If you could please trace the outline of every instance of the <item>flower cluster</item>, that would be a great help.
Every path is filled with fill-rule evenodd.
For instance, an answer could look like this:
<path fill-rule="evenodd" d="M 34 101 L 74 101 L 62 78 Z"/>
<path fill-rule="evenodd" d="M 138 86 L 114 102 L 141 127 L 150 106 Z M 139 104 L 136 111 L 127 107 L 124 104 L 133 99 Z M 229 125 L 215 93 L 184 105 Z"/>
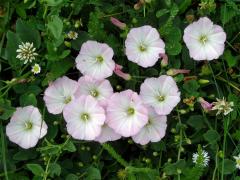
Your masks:
<path fill-rule="evenodd" d="M 204 167 L 208 166 L 209 160 L 210 162 L 210 156 L 209 158 L 208 152 L 202 149 L 198 149 L 198 152 L 194 153 L 192 159 L 194 164 L 196 164 L 198 166 Z"/>
<path fill-rule="evenodd" d="M 109 45 L 95 41 L 90 40 L 83 43 L 79 53 L 75 60 L 77 69 L 81 72 L 82 76 L 76 81 L 64 76 L 50 83 L 48 88 L 45 90 L 43 98 L 49 113 L 56 114 L 62 113 L 66 124 L 67 132 L 74 138 L 80 140 L 93 140 L 102 143 L 119 139 L 122 137 L 132 137 L 133 141 L 142 145 L 152 142 L 160 141 L 164 137 L 167 126 L 167 117 L 180 101 L 180 92 L 174 79 L 170 75 L 181 73 L 189 73 L 189 70 L 181 70 L 173 69 L 163 76 L 146 78 L 140 87 L 140 92 L 138 93 L 129 89 L 119 92 L 114 92 L 109 80 L 106 79 L 114 73 L 118 76 L 129 81 L 132 77 L 130 74 L 122 72 L 122 66 L 115 63 L 113 59 L 114 54 L 113 50 Z M 160 58 L 162 58 L 162 66 L 168 65 L 168 58 L 165 52 L 165 44 L 157 31 L 158 30 L 148 25 L 140 27 L 132 28 L 127 35 L 125 43 L 125 52 L 128 60 L 133 62 L 144 68 L 151 67 L 155 65 Z M 212 60 L 218 58 L 223 52 L 226 35 L 221 27 L 212 23 L 208 18 L 204 17 L 198 21 L 191 24 L 185 29 L 183 38 L 190 52 L 190 56 L 196 60 Z M 23 108 L 18 108 L 7 127 L 7 134 L 10 140 L 25 148 L 29 148 L 35 146 L 38 140 L 44 136 L 47 132 L 47 125 L 42 119 L 39 110 L 31 105 Z M 33 45 L 28 42 L 19 46 L 17 58 L 24 60 L 24 63 L 34 60 L 37 54 Z M 202 160 L 205 167 L 209 160 L 207 153 L 203 150 L 200 154 L 193 154 L 193 161 L 197 163 Z M 232 104 L 226 104 L 225 101 L 224 107 L 229 106 L 220 110 L 219 109 L 224 106 L 222 102 L 215 103 L 213 109 L 217 109 L 225 114 L 231 111 Z M 127 29 L 126 25 L 116 19 L 112 18 L 112 23 L 121 29 Z M 35 64 L 31 69 L 35 75 L 41 71 L 39 64 Z M 67 35 L 69 39 L 76 39 L 79 35 L 71 30 Z"/>

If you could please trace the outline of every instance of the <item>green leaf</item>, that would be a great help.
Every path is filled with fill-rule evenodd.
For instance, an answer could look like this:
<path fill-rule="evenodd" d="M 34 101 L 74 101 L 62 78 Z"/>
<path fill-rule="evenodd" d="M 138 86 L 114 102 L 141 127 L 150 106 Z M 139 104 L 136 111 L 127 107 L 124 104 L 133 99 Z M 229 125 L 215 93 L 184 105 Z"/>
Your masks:
<path fill-rule="evenodd" d="M 63 1 L 65 0 L 43 0 L 43 2 L 44 2 L 49 6 L 57 6 L 65 2 Z"/>
<path fill-rule="evenodd" d="M 89 167 L 86 172 L 87 174 L 85 179 L 88 180 L 101 180 L 101 175 L 99 169 L 93 167 Z"/>
<path fill-rule="evenodd" d="M 20 96 L 20 105 L 22 106 L 26 106 L 30 105 L 37 106 L 37 101 L 36 96 L 32 93 L 29 94 L 27 93 Z"/>
<path fill-rule="evenodd" d="M 18 161 L 22 161 L 36 158 L 38 156 L 35 150 L 31 149 L 29 150 L 19 150 L 19 153 L 18 151 L 15 155 L 14 153 L 13 159 Z"/>
<path fill-rule="evenodd" d="M 16 109 L 11 106 L 11 101 L 2 99 L 0 99 L 0 119 L 5 120 L 9 119 L 15 111 Z"/>
<path fill-rule="evenodd" d="M 78 176 L 74 174 L 69 174 L 66 176 L 66 180 L 79 180 Z"/>
<path fill-rule="evenodd" d="M 162 10 L 158 10 L 156 13 L 156 17 L 159 18 L 164 15 L 170 12 L 168 11 L 170 10 L 164 9 L 160 9 Z"/>
<path fill-rule="evenodd" d="M 63 28 L 63 23 L 61 19 L 56 15 L 53 15 L 50 19 L 47 25 L 48 30 L 49 30 L 55 39 L 59 39 L 61 36 Z"/>
<path fill-rule="evenodd" d="M 203 136 L 205 140 L 209 142 L 211 144 L 213 144 L 220 140 L 220 136 L 218 132 L 215 130 L 208 130 Z"/>
<path fill-rule="evenodd" d="M 177 55 L 181 52 L 182 46 L 179 42 L 171 41 L 170 41 L 166 43 L 166 50 L 167 54 L 172 55 Z"/>
<path fill-rule="evenodd" d="M 38 164 L 28 164 L 26 165 L 27 167 L 34 175 L 41 176 L 44 174 L 44 171 L 42 167 Z"/>
<path fill-rule="evenodd" d="M 83 31 L 81 31 L 78 33 L 78 37 L 77 39 L 72 41 L 72 48 L 78 51 L 79 51 L 83 43 L 87 41 L 87 40 L 91 40 L 91 39 L 87 32 Z"/>
<path fill-rule="evenodd" d="M 27 42 L 33 43 L 34 45 L 34 47 L 39 48 L 41 43 L 41 38 L 39 32 L 33 27 L 28 23 L 20 19 L 18 19 L 16 23 L 16 32 L 17 34 L 24 43 Z"/>
<path fill-rule="evenodd" d="M 187 121 L 187 125 L 188 124 L 197 130 L 199 130 L 203 128 L 204 126 L 204 117 L 201 115 L 192 115 L 192 117 L 191 115 Z"/>
<path fill-rule="evenodd" d="M 164 172 L 168 175 L 177 175 L 178 173 L 177 171 L 179 170 L 183 171 L 186 165 L 186 162 L 184 160 L 180 160 L 175 163 L 166 163 L 165 167 L 164 168 Z"/>
<path fill-rule="evenodd" d="M 219 162 L 219 167 L 218 167 L 221 173 L 226 174 L 224 175 L 231 174 L 235 171 L 236 167 L 235 166 L 235 162 L 229 159 L 224 159 L 224 162 L 223 160 L 220 164 Z M 222 173 L 221 169 L 222 171 L 222 163 L 224 163 L 224 169 Z"/>
<path fill-rule="evenodd" d="M 61 172 L 61 166 L 59 164 L 55 163 L 51 163 L 50 165 L 49 163 L 49 173 L 50 177 L 59 176 L 60 176 Z"/>
<path fill-rule="evenodd" d="M 21 43 L 20 37 L 14 33 L 10 31 L 7 32 L 7 37 L 6 54 L 6 58 L 7 58 L 9 63 L 13 69 L 17 69 L 17 68 L 21 67 L 21 62 L 20 60 L 16 58 L 17 54 L 16 50 L 18 49 L 18 45 L 22 44 Z"/>
<path fill-rule="evenodd" d="M 76 148 L 72 141 L 69 140 L 67 144 L 63 147 L 63 150 L 66 150 L 70 152 L 75 152 L 76 150 Z"/>
<path fill-rule="evenodd" d="M 223 56 L 227 63 L 229 67 L 232 67 L 236 65 L 237 61 L 237 57 L 234 57 L 231 52 L 230 50 L 227 50 L 225 51 Z"/>
<path fill-rule="evenodd" d="M 186 92 L 187 96 L 198 96 L 199 94 L 200 93 L 196 91 L 198 90 L 200 86 L 197 82 L 196 80 L 190 80 L 183 84 L 183 88 Z"/>

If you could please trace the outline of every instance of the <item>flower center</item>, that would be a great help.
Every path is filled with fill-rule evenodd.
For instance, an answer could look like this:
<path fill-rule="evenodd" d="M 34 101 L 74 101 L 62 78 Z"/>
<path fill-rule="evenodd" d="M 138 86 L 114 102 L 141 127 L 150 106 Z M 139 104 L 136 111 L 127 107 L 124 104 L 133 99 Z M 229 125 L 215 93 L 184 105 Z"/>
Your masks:
<path fill-rule="evenodd" d="M 71 96 L 69 96 L 65 98 L 64 103 L 67 104 L 72 100 Z"/>
<path fill-rule="evenodd" d="M 100 63 L 102 63 L 104 61 L 103 57 L 99 55 L 99 56 L 96 57 L 96 61 Z"/>
<path fill-rule="evenodd" d="M 27 130 L 33 129 L 32 128 L 33 124 L 31 124 L 33 123 L 29 121 L 24 123 L 26 131 Z"/>
<path fill-rule="evenodd" d="M 204 45 L 205 45 L 208 40 L 207 36 L 205 35 L 201 35 L 199 39 L 200 43 Z"/>
<path fill-rule="evenodd" d="M 165 99 L 165 97 L 161 95 L 157 97 L 157 98 L 159 102 L 163 102 Z"/>
<path fill-rule="evenodd" d="M 91 96 L 96 97 L 98 97 L 99 94 L 97 90 L 91 90 L 90 92 Z"/>
<path fill-rule="evenodd" d="M 127 110 L 127 113 L 129 116 L 134 115 L 135 111 L 135 109 L 131 107 L 130 106 Z"/>
<path fill-rule="evenodd" d="M 88 113 L 82 113 L 81 116 L 81 120 L 86 121 L 87 121 L 91 118 L 90 117 Z"/>
<path fill-rule="evenodd" d="M 240 159 L 237 159 L 236 162 L 239 166 L 240 164 Z"/>
<path fill-rule="evenodd" d="M 142 52 L 146 51 L 147 49 L 146 45 L 142 44 L 139 46 L 139 50 Z"/>

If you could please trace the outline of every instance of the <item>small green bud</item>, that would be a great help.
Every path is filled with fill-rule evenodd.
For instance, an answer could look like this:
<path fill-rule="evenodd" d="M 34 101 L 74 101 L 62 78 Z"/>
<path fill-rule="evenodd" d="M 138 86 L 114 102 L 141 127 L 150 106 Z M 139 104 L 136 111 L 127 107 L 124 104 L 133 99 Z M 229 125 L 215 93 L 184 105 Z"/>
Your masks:
<path fill-rule="evenodd" d="M 153 156 L 156 156 L 154 157 L 158 156 L 158 152 L 153 152 Z"/>
<path fill-rule="evenodd" d="M 177 173 L 180 174 L 182 173 L 181 169 L 177 169 Z"/>
<path fill-rule="evenodd" d="M 148 158 L 144 161 L 148 164 L 151 163 L 151 159 Z"/>
<path fill-rule="evenodd" d="M 71 46 L 71 42 L 67 41 L 64 41 L 65 46 L 70 48 Z"/>
<path fill-rule="evenodd" d="M 93 160 L 97 160 L 97 156 L 95 155 L 92 156 Z"/>
<path fill-rule="evenodd" d="M 198 82 L 200 84 L 208 84 L 210 81 L 206 79 L 199 79 Z"/>

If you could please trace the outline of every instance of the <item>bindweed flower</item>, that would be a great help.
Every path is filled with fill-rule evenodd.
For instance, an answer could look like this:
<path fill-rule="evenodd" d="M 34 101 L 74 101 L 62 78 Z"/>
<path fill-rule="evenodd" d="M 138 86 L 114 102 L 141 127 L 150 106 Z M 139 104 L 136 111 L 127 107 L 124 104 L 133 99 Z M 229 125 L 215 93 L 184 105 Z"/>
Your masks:
<path fill-rule="evenodd" d="M 109 141 L 113 141 L 117 140 L 121 138 L 121 135 L 118 134 L 111 128 L 105 123 L 102 127 L 101 132 L 101 134 L 94 140 L 101 143 L 104 143 Z"/>
<path fill-rule="evenodd" d="M 114 73 L 118 76 L 124 79 L 125 80 L 130 80 L 131 79 L 131 75 L 127 73 L 122 72 L 122 68 L 124 68 L 120 65 L 116 64 L 115 65 Z"/>
<path fill-rule="evenodd" d="M 164 53 L 165 53 L 165 45 L 156 29 L 148 25 L 147 25 L 140 27 L 136 28 L 132 28 L 128 34 L 125 43 L 127 59 L 145 68 L 153 66 L 157 62 L 159 58 L 159 54 Z"/>
<path fill-rule="evenodd" d="M 240 169 L 240 154 L 237 156 L 233 156 L 234 160 L 235 158 L 236 164 L 236 168 L 239 169 Z"/>
<path fill-rule="evenodd" d="M 233 111 L 232 106 L 233 108 L 234 104 L 233 102 L 228 102 L 224 99 L 226 98 L 220 99 L 217 98 L 217 102 L 213 102 L 212 104 L 213 104 L 212 110 L 217 110 L 217 114 L 215 115 L 218 115 L 222 113 L 225 115 L 226 115 Z"/>
<path fill-rule="evenodd" d="M 33 74 L 39 74 L 41 72 L 41 68 L 39 64 L 34 64 L 32 67 L 31 72 L 32 70 Z"/>
<path fill-rule="evenodd" d="M 77 97 L 79 97 L 82 95 L 90 95 L 96 99 L 97 100 L 98 100 L 101 105 L 106 106 L 108 99 L 113 93 L 113 89 L 109 81 L 105 79 L 103 80 L 97 80 L 92 78 L 88 76 L 83 76 L 79 78 L 78 83 L 78 88 L 75 93 L 76 98 Z"/>
<path fill-rule="evenodd" d="M 99 43 L 95 41 L 88 41 L 84 43 L 83 44 L 80 51 L 80 52 L 75 61 L 78 69 L 83 75 L 87 75 L 99 80 L 106 78 L 112 75 L 115 67 L 115 63 L 112 59 L 113 55 L 113 51 L 111 47 L 104 43 Z"/>
<path fill-rule="evenodd" d="M 161 62 L 161 66 L 164 67 L 166 67 L 168 64 L 168 57 L 165 53 L 161 53 L 159 54 L 160 58 L 162 58 Z"/>
<path fill-rule="evenodd" d="M 42 119 L 42 117 L 38 109 L 33 106 L 27 106 L 25 107 L 21 107 L 17 108 L 10 120 L 10 121 L 6 127 L 6 135 L 9 137 L 10 141 L 11 141 L 17 144 L 21 147 L 25 149 L 28 149 L 32 147 L 35 147 L 37 143 L 41 138 L 45 136 L 47 132 L 47 128 L 48 128 L 46 124 Z"/>
<path fill-rule="evenodd" d="M 37 54 L 38 55 L 35 51 L 36 51 L 36 48 L 34 48 L 33 43 L 28 42 L 24 43 L 22 41 L 22 44 L 18 46 L 19 48 L 15 51 L 19 54 L 15 57 L 21 60 L 22 61 L 24 61 L 24 64 L 28 64 L 26 63 L 31 62 L 36 59 Z"/>
<path fill-rule="evenodd" d="M 174 76 L 178 74 L 189 74 L 190 72 L 190 70 L 184 69 L 170 69 L 167 71 L 167 75 L 172 76 Z"/>
<path fill-rule="evenodd" d="M 74 138 L 80 140 L 93 140 L 98 136 L 99 136 L 101 132 L 101 128 L 104 123 L 106 118 L 104 109 L 99 105 L 98 101 L 91 96 L 87 96 L 83 95 L 78 98 L 75 99 L 68 104 L 66 106 L 63 110 L 63 115 L 65 120 L 67 124 L 66 123 L 68 133 Z"/>
<path fill-rule="evenodd" d="M 209 156 L 207 151 L 200 149 L 199 148 L 198 152 L 194 153 L 192 159 L 194 164 L 196 164 L 198 166 L 204 167 L 208 166 L 208 164 L 210 160 Z"/>
<path fill-rule="evenodd" d="M 166 122 L 168 117 L 159 115 L 154 111 L 154 109 L 150 107 L 148 109 L 148 123 L 141 129 L 139 133 L 132 137 L 133 141 L 142 145 L 144 145 L 150 142 L 157 142 L 161 140 L 165 135 L 165 133 L 167 126 Z"/>
<path fill-rule="evenodd" d="M 73 98 L 74 100 L 74 94 L 76 91 L 78 87 L 78 83 L 76 81 L 72 80 L 65 76 L 59 78 L 49 85 L 49 87 L 45 90 L 43 99 L 44 99 L 47 108 L 49 113 L 56 114 L 60 114 L 63 110 L 66 104 L 67 104 L 72 101 Z"/>
<path fill-rule="evenodd" d="M 218 25 L 214 25 L 212 21 L 208 18 L 207 17 L 203 17 L 198 20 L 198 21 L 194 22 L 185 28 L 183 38 L 185 43 L 188 48 L 190 53 L 190 57 L 191 57 L 195 60 L 199 61 L 200 60 L 209 60 L 218 59 L 220 55 L 222 55 L 224 51 L 224 44 L 226 40 L 226 34 L 222 28 L 222 27 Z"/>
<path fill-rule="evenodd" d="M 173 109 L 180 101 L 180 93 L 177 86 L 175 81 L 174 80 L 171 76 L 163 75 L 157 78 L 148 78 L 141 84 L 140 91 L 140 96 L 146 105 L 151 106 L 152 106 L 159 115 L 168 115 Z"/>
<path fill-rule="evenodd" d="M 113 17 L 111 17 L 110 20 L 112 23 L 113 24 L 119 28 L 123 30 L 126 28 L 126 24 Z"/>
<path fill-rule="evenodd" d="M 129 137 L 137 134 L 146 123 L 147 123 L 148 119 L 148 113 L 141 99 L 137 93 L 132 91 L 133 90 L 126 90 L 119 93 L 114 93 L 111 97 L 108 102 L 107 111 L 107 117 L 108 121 L 106 123 L 117 133 L 125 137 Z"/>
<path fill-rule="evenodd" d="M 76 40 L 78 37 L 78 33 L 74 31 L 69 31 L 67 34 L 67 36 L 69 39 Z"/>
<path fill-rule="evenodd" d="M 212 110 L 213 104 L 206 101 L 201 97 L 197 99 L 199 100 L 198 101 L 201 105 L 204 110 L 204 111 L 208 112 L 208 111 Z"/>

